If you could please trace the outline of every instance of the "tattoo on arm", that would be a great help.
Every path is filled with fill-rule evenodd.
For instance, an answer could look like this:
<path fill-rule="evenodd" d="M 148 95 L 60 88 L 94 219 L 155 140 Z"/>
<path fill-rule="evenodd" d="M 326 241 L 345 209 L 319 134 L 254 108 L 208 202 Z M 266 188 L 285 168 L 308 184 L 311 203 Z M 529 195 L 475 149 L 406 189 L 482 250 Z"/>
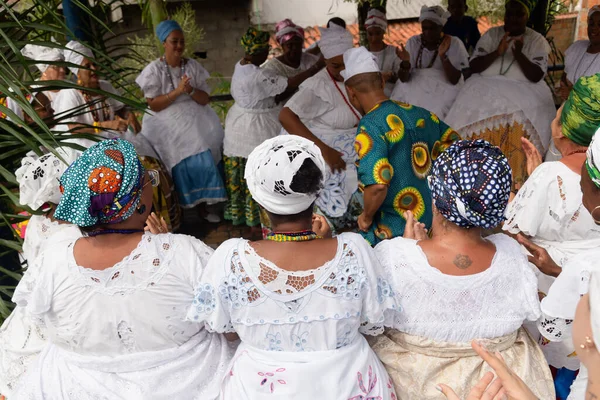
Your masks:
<path fill-rule="evenodd" d="M 588 384 L 585 400 L 598 400 L 599 398 L 598 396 L 593 390 L 594 383 L 588 378 Z"/>
<path fill-rule="evenodd" d="M 466 269 L 472 265 L 472 261 L 468 255 L 458 254 L 457 254 L 453 262 L 455 266 L 459 268 L 460 269 Z"/>

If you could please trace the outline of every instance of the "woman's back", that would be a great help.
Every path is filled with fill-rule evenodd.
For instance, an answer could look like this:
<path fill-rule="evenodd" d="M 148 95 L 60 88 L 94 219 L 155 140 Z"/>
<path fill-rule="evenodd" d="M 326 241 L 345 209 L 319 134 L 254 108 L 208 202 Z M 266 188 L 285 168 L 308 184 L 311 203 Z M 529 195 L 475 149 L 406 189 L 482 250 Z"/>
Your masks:
<path fill-rule="evenodd" d="M 75 243 L 46 250 L 32 268 L 34 273 L 25 276 L 29 280 L 16 291 L 14 300 L 19 304 L 27 304 L 28 312 L 45 318 L 51 341 L 64 349 L 88 356 L 116 356 L 125 354 L 168 349 L 182 345 L 201 330 L 200 325 L 184 321 L 186 310 L 193 300 L 194 286 L 213 251 L 201 242 L 186 236 L 169 234 L 159 235 L 145 234 L 132 252 L 112 267 L 101 270 L 88 269 L 78 265 L 73 254 Z"/>
<path fill-rule="evenodd" d="M 377 257 L 393 278 L 392 285 L 395 289 L 398 306 L 403 311 L 394 313 L 392 326 L 398 330 L 413 335 L 423 336 L 433 340 L 451 342 L 467 342 L 473 339 L 492 339 L 515 332 L 526 319 L 535 320 L 539 317 L 539 302 L 537 298 L 537 281 L 525 258 L 520 251 L 519 244 L 507 236 L 499 234 L 486 238 L 496 246 L 496 252 L 490 266 L 482 272 L 470 275 L 458 276 L 447 275 L 429 265 L 427 258 L 415 240 L 398 238 L 383 242 L 376 247 Z"/>
<path fill-rule="evenodd" d="M 234 239 L 224 243 L 215 253 L 202 280 L 206 283 L 196 297 L 195 306 L 188 315 L 189 319 L 205 319 L 211 329 L 221 332 L 237 332 L 243 342 L 255 348 L 270 351 L 286 351 L 290 352 L 331 350 L 349 345 L 358 336 L 359 326 L 363 332 L 383 331 L 383 312 L 392 302 L 392 292 L 369 246 L 358 234 L 347 233 L 338 236 L 335 255 L 323 264 L 312 269 L 301 269 L 294 266 L 294 270 L 284 269 L 258 254 L 254 247 L 244 240 Z M 311 252 L 316 259 L 322 258 L 320 254 Z M 298 254 L 299 258 L 311 256 Z"/>

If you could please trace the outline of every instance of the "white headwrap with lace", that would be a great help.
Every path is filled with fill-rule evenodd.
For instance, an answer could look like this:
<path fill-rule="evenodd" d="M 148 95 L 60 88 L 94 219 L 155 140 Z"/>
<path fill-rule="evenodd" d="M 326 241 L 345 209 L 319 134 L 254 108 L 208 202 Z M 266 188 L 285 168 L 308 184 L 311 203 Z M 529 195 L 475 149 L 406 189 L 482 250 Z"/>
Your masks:
<path fill-rule="evenodd" d="M 354 45 L 352 34 L 346 29 L 332 23 L 330 28 L 320 28 L 321 36 L 319 43 L 319 47 L 325 59 L 330 59 L 343 54 Z"/>
<path fill-rule="evenodd" d="M 438 6 L 427 7 L 429 6 L 423 6 L 420 13 L 419 22 L 422 22 L 426 20 L 432 21 L 438 25 L 443 27 L 446 23 L 451 15 L 450 13 L 441 6 L 437 5 Z"/>
<path fill-rule="evenodd" d="M 245 178 L 250 192 L 255 201 L 268 211 L 278 215 L 292 215 L 307 210 L 316 200 L 318 194 L 295 193 L 290 187 L 294 177 L 306 159 L 311 159 L 322 172 L 324 178 L 326 170 L 326 165 L 319 148 L 311 141 L 295 135 L 282 135 L 265 141 L 251 152 L 247 160 L 245 172 Z"/>
<path fill-rule="evenodd" d="M 84 58 L 93 59 L 93 54 L 90 49 L 79 42 L 75 41 L 71 41 L 66 45 L 66 49 L 64 53 L 65 61 L 74 64 L 81 66 Z M 73 74 L 77 75 L 79 70 L 80 69 L 74 66 L 69 66 L 69 68 Z"/>
<path fill-rule="evenodd" d="M 21 53 L 24 57 L 29 58 L 36 61 L 60 61 L 64 60 L 63 54 L 60 49 L 37 45 L 27 44 L 22 48 Z M 37 63 L 36 66 L 43 74 L 50 65 L 42 63 Z"/>

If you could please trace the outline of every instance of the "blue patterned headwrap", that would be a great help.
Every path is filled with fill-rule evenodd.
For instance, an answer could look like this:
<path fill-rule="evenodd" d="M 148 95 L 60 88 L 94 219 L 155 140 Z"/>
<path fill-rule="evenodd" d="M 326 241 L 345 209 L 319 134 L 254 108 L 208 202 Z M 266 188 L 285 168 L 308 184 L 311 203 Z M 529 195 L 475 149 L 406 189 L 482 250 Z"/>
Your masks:
<path fill-rule="evenodd" d="M 172 20 L 164 20 L 157 25 L 156 30 L 156 34 L 161 43 L 165 42 L 170 33 L 177 30 L 182 31 L 182 29 L 176 21 Z"/>
<path fill-rule="evenodd" d="M 510 194 L 512 179 L 512 172 L 507 159 L 499 148 L 484 140 L 471 141 L 463 140 L 456 142 L 440 155 L 434 163 L 429 181 L 435 206 L 446 219 L 463 228 L 478 227 L 489 229 L 494 228 L 504 220 L 504 215 Z"/>
<path fill-rule="evenodd" d="M 119 139 L 109 139 L 97 143 L 84 152 L 64 173 L 60 179 L 60 189 L 63 194 L 55 212 L 55 218 L 83 227 L 96 225 L 117 223 L 127 219 L 133 214 L 141 199 L 145 171 L 132 144 L 125 140 Z"/>

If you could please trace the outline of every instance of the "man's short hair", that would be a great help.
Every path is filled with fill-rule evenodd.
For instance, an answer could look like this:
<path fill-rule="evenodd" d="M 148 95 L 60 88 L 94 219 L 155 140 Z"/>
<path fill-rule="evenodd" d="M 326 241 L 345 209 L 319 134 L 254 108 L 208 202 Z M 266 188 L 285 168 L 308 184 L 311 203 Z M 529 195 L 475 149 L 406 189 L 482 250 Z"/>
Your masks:
<path fill-rule="evenodd" d="M 364 93 L 383 89 L 383 83 L 382 76 L 380 72 L 369 72 L 355 75 L 346 81 L 346 85 L 350 87 L 359 92 Z"/>

